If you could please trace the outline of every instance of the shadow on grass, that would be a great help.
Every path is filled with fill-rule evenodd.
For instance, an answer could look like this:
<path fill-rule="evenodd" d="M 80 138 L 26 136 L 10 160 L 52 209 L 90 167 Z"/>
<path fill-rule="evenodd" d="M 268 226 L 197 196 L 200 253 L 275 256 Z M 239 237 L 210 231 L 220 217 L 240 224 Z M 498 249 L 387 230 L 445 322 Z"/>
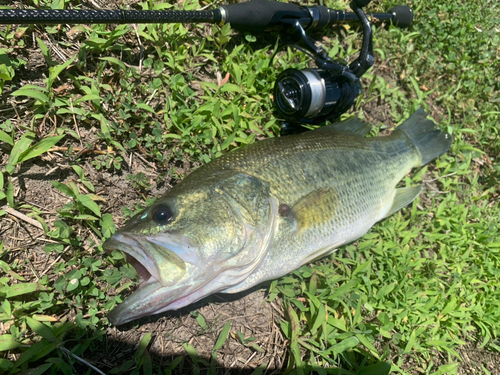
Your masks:
<path fill-rule="evenodd" d="M 18 358 L 17 368 L 7 369 L 13 373 L 20 372 L 56 374 L 204 374 L 279 374 L 284 373 L 323 374 L 389 374 L 390 364 L 383 362 L 378 362 L 362 349 L 355 352 L 350 350 L 337 355 L 333 367 L 323 368 L 309 365 L 309 354 L 301 353 L 298 361 L 289 350 L 290 343 L 279 328 L 279 315 L 272 312 L 281 308 L 279 301 L 269 302 L 261 286 L 234 295 L 216 294 L 180 310 L 142 318 L 118 327 L 92 329 L 79 327 L 77 323 L 44 324 L 28 318 L 31 327 L 42 339 L 29 347 L 16 349 L 24 353 Z M 206 327 L 200 327 L 198 315 L 204 316 Z"/>

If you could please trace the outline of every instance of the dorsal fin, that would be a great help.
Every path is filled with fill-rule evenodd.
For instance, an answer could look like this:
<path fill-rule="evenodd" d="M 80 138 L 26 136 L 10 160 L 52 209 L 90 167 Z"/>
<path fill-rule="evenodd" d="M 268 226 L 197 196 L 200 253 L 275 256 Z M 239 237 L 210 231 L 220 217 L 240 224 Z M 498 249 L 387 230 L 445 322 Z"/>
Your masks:
<path fill-rule="evenodd" d="M 322 127 L 315 130 L 317 132 L 341 132 L 354 134 L 362 137 L 366 135 L 371 129 L 372 125 L 361 120 L 357 118 L 351 118 L 341 122 L 328 125 Z"/>

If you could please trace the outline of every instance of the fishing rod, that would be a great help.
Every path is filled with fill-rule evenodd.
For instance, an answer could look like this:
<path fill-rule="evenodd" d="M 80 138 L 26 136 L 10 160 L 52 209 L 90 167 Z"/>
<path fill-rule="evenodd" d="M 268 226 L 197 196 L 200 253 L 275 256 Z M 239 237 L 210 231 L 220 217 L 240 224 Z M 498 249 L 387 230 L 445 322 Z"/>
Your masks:
<path fill-rule="evenodd" d="M 352 106 L 356 97 L 361 94 L 360 77 L 374 64 L 373 47 L 373 37 L 369 18 L 376 21 L 390 21 L 395 25 L 402 28 L 410 27 L 413 20 L 413 12 L 408 6 L 395 6 L 386 13 L 365 14 L 362 8 L 368 5 L 371 0 L 354 0 L 349 4 L 354 13 L 330 9 L 324 6 L 302 6 L 274 1 L 255 0 L 236 4 L 224 5 L 219 9 L 198 11 L 111 10 L 50 10 L 0 9 L 0 24 L 115 24 L 138 23 L 207 23 L 223 25 L 228 22 L 234 30 L 258 33 L 276 30 L 288 32 L 294 42 L 292 46 L 309 55 L 316 63 L 317 69 L 287 69 L 279 75 L 273 89 L 274 103 L 277 117 L 283 120 L 282 134 L 294 133 L 302 131 L 301 124 L 317 124 L 337 118 Z M 337 23 L 359 21 L 363 30 L 362 45 L 358 58 L 349 65 L 331 58 L 324 48 L 316 46 L 313 40 L 305 33 L 312 30 L 322 30 Z"/>
<path fill-rule="evenodd" d="M 305 29 L 320 29 L 339 22 L 358 21 L 358 16 L 354 13 L 335 10 L 322 6 L 303 6 L 264 0 L 256 0 L 238 4 L 224 5 L 219 9 L 204 11 L 187 11 L 181 10 L 173 11 L 137 10 L 73 10 L 47 9 L 0 9 L 0 24 L 95 24 L 162 23 L 206 23 L 219 24 L 230 23 L 232 28 L 238 31 L 260 32 L 267 31 L 285 26 L 286 20 L 297 19 Z M 403 6 L 397 6 L 385 13 L 367 14 L 372 18 L 379 21 L 392 21 L 396 26 L 407 27 L 411 24 L 413 16 L 410 8 Z M 370 1 L 360 1 L 366 4 Z"/>

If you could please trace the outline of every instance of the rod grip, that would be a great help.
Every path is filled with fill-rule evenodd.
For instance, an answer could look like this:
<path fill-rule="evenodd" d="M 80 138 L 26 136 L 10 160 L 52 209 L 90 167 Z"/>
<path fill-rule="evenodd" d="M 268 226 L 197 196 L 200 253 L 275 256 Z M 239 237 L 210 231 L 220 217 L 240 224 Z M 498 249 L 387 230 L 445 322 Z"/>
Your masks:
<path fill-rule="evenodd" d="M 300 7 L 294 4 L 284 3 L 274 1 L 260 0 L 227 5 L 221 6 L 221 10 L 223 21 L 230 23 L 232 28 L 239 31 L 258 32 L 262 32 L 278 23 L 283 17 L 296 18 L 301 18 L 308 15 Z"/>

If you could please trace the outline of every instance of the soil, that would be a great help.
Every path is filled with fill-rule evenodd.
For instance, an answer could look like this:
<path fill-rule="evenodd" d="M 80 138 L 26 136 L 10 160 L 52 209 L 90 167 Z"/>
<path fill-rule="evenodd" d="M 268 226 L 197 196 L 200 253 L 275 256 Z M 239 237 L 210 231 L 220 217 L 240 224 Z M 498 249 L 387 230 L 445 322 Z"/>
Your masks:
<path fill-rule="evenodd" d="M 185 343 L 195 347 L 199 356 L 210 362 L 213 348 L 221 330 L 227 322 L 231 321 L 230 334 L 225 344 L 217 354 L 217 373 L 224 374 L 252 373 L 256 367 L 265 365 L 265 375 L 282 373 L 287 364 L 287 342 L 279 327 L 279 318 L 284 316 L 284 309 L 279 299 L 269 303 L 264 286 L 236 295 L 215 295 L 183 310 L 141 319 L 137 328 L 137 322 L 120 327 L 109 328 L 104 338 L 94 350 L 85 352 L 85 360 L 105 372 L 132 358 L 142 337 L 147 333 L 152 332 L 152 340 L 147 350 L 155 364 L 162 366 L 168 365 L 175 357 L 186 354 Z M 177 181 L 169 177 L 161 187 L 154 183 L 160 172 L 152 162 L 138 153 L 130 155 L 122 171 L 97 171 L 91 163 L 97 155 L 90 152 L 82 166 L 88 179 L 94 184 L 97 194 L 107 200 L 102 204 L 103 212 L 112 214 L 118 228 L 125 222 L 121 208 L 125 206 L 132 209 L 136 203 L 147 197 L 157 196 L 164 193 Z M 50 181 L 65 182 L 76 181 L 68 159 L 63 152 L 56 151 L 30 162 L 23 163 L 14 175 L 13 182 L 16 202 L 23 202 L 39 210 L 39 215 L 50 228 L 57 218 L 57 212 L 70 200 L 55 189 Z M 72 255 L 66 251 L 60 255 L 44 252 L 44 246 L 52 241 L 45 236 L 40 226 L 34 225 L 18 214 L 23 212 L 23 206 L 0 219 L 0 235 L 9 254 L 1 259 L 10 264 L 23 264 L 24 271 L 18 273 L 28 281 L 35 281 L 46 274 L 52 281 L 58 277 L 54 272 L 54 264 L 63 260 L 69 260 Z M 17 128 L 30 124 L 33 114 L 30 110 L 31 100 L 11 97 L 10 93 L 25 84 L 44 85 L 46 63 L 37 45 L 32 43 L 24 48 L 16 49 L 12 55 L 18 54 L 29 63 L 17 72 L 13 81 L 5 87 L 0 97 L 0 123 L 10 120 Z M 475 348 L 461 348 L 459 352 L 464 362 L 460 366 L 459 374 L 479 374 L 481 364 L 493 374 L 499 374 L 496 364 L 500 363 L 500 356 Z M 365 119 L 376 125 L 390 121 L 389 106 L 373 100 L 363 110 Z M 136 191 L 126 177 L 127 173 L 142 172 L 151 178 L 152 186 L 147 192 Z M 81 135 L 87 144 L 95 144 L 97 129 L 80 124 Z M 80 227 L 78 237 L 87 238 L 86 246 L 89 252 L 93 251 L 92 242 L 99 242 L 88 228 Z M 396 78 L 391 76 L 393 71 L 387 62 L 377 61 L 379 73 L 388 81 Z M 51 119 L 45 119 L 42 124 L 38 123 L 40 135 L 51 133 Z M 174 165 L 180 175 L 188 174 L 194 166 L 187 161 L 182 165 Z M 3 167 L 8 161 L 9 150 L 3 143 L 0 150 L 0 163 Z M 194 317 L 189 313 L 194 310 L 198 311 L 206 321 L 207 329 L 202 329 Z M 254 337 L 254 346 L 240 342 L 235 332 L 242 332 L 246 338 Z M 192 369 L 190 364 L 186 364 L 179 373 L 189 373 Z M 103 8 L 116 8 L 120 5 L 107 3 Z M 8 326 L 1 325 L 0 334 L 7 332 Z M 89 369 L 82 366 L 79 373 L 83 373 Z M 32 35 L 40 36 L 40 29 Z M 28 45 L 32 38 L 25 38 Z M 76 142 L 73 147 L 82 147 Z M 440 362 L 448 363 L 444 357 Z M 436 186 L 429 183 L 430 189 Z M 68 90 L 72 87 L 61 87 Z"/>

